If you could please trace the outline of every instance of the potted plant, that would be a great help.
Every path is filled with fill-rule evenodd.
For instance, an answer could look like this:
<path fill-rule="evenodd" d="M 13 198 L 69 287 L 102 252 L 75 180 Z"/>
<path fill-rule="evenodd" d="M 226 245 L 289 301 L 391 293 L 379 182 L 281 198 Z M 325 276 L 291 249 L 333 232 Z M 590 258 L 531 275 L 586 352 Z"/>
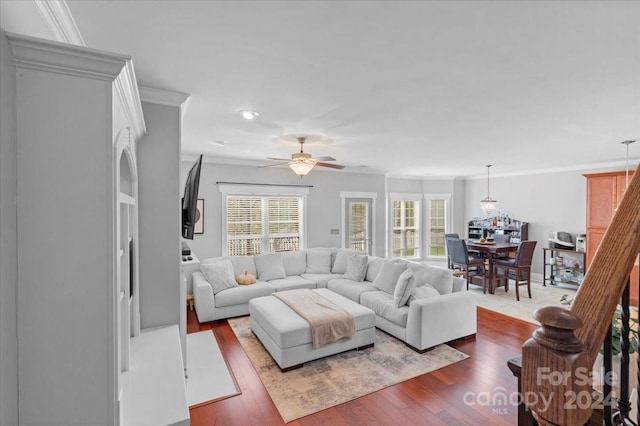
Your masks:
<path fill-rule="evenodd" d="M 620 355 L 621 351 L 622 321 L 621 318 L 622 314 L 622 310 L 619 304 L 612 318 L 612 356 Z M 638 317 L 630 316 L 629 320 L 630 324 L 629 347 L 629 355 L 638 352 Z M 565 294 L 560 298 L 560 303 L 566 305 L 570 305 L 574 300 Z M 600 349 L 600 354 L 604 353 L 602 345 Z"/>
<path fill-rule="evenodd" d="M 618 379 L 621 373 L 621 358 L 622 314 L 621 305 L 618 305 L 611 322 L 612 332 L 611 353 L 612 351 L 612 370 L 613 376 L 611 376 L 614 396 L 618 396 L 619 386 Z M 602 385 L 604 381 L 604 370 L 603 361 L 604 345 L 602 345 L 595 360 L 593 368 L 594 389 L 602 392 Z M 628 353 L 633 354 L 638 352 L 638 321 L 637 316 L 630 316 L 629 321 L 630 328 L 629 337 L 629 348 Z M 635 375 L 635 369 L 636 361 L 630 359 L 629 365 L 630 367 L 629 376 L 633 383 Z M 560 302 L 565 305 L 570 305 L 574 300 L 565 294 L 561 297 Z M 635 390 L 635 384 L 631 384 L 630 388 Z M 635 395 L 631 400 L 635 401 Z"/>

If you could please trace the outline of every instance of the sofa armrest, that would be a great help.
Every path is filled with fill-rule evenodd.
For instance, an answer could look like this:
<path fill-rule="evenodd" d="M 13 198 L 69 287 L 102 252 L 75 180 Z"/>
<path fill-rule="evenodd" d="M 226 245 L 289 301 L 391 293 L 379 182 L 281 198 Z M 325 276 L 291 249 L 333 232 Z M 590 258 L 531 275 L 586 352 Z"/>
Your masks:
<path fill-rule="evenodd" d="M 459 277 L 454 276 L 453 279 L 453 287 L 452 292 L 455 292 L 466 291 L 466 279 Z"/>
<path fill-rule="evenodd" d="M 197 316 L 200 323 L 215 320 L 215 301 L 212 287 L 200 271 L 195 272 L 193 272 L 192 279 L 194 303 Z"/>
<path fill-rule="evenodd" d="M 410 306 L 407 323 L 407 343 L 417 349 L 421 351 L 449 341 L 475 334 L 477 330 L 477 314 L 476 310 L 477 304 L 475 295 L 465 290 L 457 292 L 413 301 Z"/>

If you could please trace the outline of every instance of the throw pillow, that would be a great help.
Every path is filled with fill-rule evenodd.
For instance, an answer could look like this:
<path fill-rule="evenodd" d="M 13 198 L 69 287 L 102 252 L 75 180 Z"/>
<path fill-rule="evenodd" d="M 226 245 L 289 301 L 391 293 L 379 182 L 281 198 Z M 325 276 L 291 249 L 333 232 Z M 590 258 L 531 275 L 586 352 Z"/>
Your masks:
<path fill-rule="evenodd" d="M 314 273 L 327 274 L 331 273 L 331 251 L 317 251 L 307 251 L 306 257 L 307 259 L 306 273 Z"/>
<path fill-rule="evenodd" d="M 369 262 L 366 275 L 366 281 L 373 282 L 377 277 L 385 260 L 379 257 L 369 256 Z"/>
<path fill-rule="evenodd" d="M 343 275 L 343 279 L 348 279 L 354 281 L 360 282 L 364 281 L 366 274 L 368 263 L 368 256 L 365 254 L 349 253 L 347 257 L 347 264 L 345 273 Z"/>
<path fill-rule="evenodd" d="M 286 273 L 283 264 L 282 258 L 279 253 L 272 253 L 270 254 L 266 254 L 255 256 L 255 262 L 258 276 L 261 281 L 269 281 L 269 280 L 286 278 Z"/>
<path fill-rule="evenodd" d="M 284 252 L 280 253 L 282 258 L 283 265 L 287 276 L 296 276 L 305 273 L 306 269 L 306 251 L 292 251 L 290 252 Z"/>
<path fill-rule="evenodd" d="M 409 306 L 416 300 L 424 299 L 433 297 L 440 296 L 440 293 L 433 287 L 430 284 L 426 283 L 422 285 L 413 289 L 410 295 L 408 302 Z"/>
<path fill-rule="evenodd" d="M 238 286 L 235 277 L 232 265 L 229 260 L 223 260 L 218 262 L 202 264 L 200 268 L 207 281 L 211 284 L 214 295 L 226 289 Z"/>
<path fill-rule="evenodd" d="M 394 300 L 395 306 L 399 308 L 407 303 L 410 297 L 411 293 L 414 289 L 416 284 L 416 281 L 412 270 L 408 268 L 399 276 L 395 289 L 394 294 Z"/>
<path fill-rule="evenodd" d="M 331 272 L 335 274 L 344 274 L 347 270 L 347 262 L 349 254 L 356 252 L 348 249 L 338 249 L 335 258 Z"/>
<path fill-rule="evenodd" d="M 409 266 L 413 269 L 417 284 L 429 283 L 434 288 L 441 294 L 450 294 L 453 290 L 453 276 L 451 270 L 440 267 L 425 265 L 413 265 Z"/>
<path fill-rule="evenodd" d="M 246 270 L 250 274 L 256 275 L 257 273 L 256 267 L 255 265 L 254 256 L 228 256 L 223 259 L 227 259 L 231 261 L 233 267 L 234 273 L 237 276 L 244 273 Z"/>
<path fill-rule="evenodd" d="M 384 291 L 393 296 L 399 276 L 407 269 L 407 265 L 403 263 L 396 263 L 389 260 L 385 260 L 382 265 L 382 267 L 376 278 L 373 282 L 372 285 L 380 290 Z"/>

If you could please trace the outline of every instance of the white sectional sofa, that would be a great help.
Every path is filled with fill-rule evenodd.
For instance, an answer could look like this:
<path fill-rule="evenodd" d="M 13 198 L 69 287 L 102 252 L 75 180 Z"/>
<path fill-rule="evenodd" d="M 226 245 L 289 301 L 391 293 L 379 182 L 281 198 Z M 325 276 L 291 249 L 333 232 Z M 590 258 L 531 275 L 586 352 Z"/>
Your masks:
<path fill-rule="evenodd" d="M 466 290 L 466 283 L 464 279 L 453 276 L 450 270 L 413 262 L 393 260 L 370 256 L 365 259 L 351 250 L 327 248 L 315 248 L 302 251 L 253 256 L 217 257 L 202 260 L 202 269 L 209 277 L 209 281 L 202 271 L 193 273 L 193 291 L 195 307 L 199 322 L 205 322 L 249 314 L 249 301 L 254 298 L 268 295 L 274 292 L 303 288 L 327 288 L 374 311 L 376 315 L 376 327 L 403 341 L 417 351 L 427 350 L 439 344 L 475 334 L 477 329 L 476 312 L 476 301 L 473 295 Z M 222 268 L 230 263 L 233 270 L 228 272 L 235 277 L 247 272 L 257 276 L 257 282 L 249 285 L 220 284 L 208 268 Z"/>

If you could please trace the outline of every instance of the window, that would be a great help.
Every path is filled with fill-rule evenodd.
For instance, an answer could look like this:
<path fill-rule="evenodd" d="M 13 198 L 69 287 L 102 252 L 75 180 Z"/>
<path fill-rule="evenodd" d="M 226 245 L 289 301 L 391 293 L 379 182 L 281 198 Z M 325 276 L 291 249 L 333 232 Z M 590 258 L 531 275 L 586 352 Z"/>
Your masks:
<path fill-rule="evenodd" d="M 226 255 L 234 256 L 247 255 L 254 255 L 278 252 L 299 250 L 305 248 L 305 205 L 308 188 L 299 187 L 219 184 L 223 202 L 222 206 L 223 226 L 222 252 Z"/>
<path fill-rule="evenodd" d="M 302 233 L 301 232 L 303 199 L 299 197 L 240 196 L 228 195 L 226 201 L 227 247 L 226 254 L 231 255 L 253 255 L 285 251 L 295 251 L 301 248 Z"/>
<path fill-rule="evenodd" d="M 363 192 L 349 192 L 341 191 L 340 196 L 342 200 L 342 205 L 343 243 L 342 247 L 365 253 L 372 255 L 375 245 L 375 225 L 376 217 L 375 210 L 377 193 Z"/>
<path fill-rule="evenodd" d="M 449 200 L 449 196 L 436 195 L 434 196 L 427 196 L 427 211 L 428 215 L 427 219 L 428 235 L 428 249 L 429 257 L 445 257 L 446 255 L 444 234 L 446 233 L 448 228 Z"/>
<path fill-rule="evenodd" d="M 391 242 L 391 251 L 392 257 L 409 258 L 416 258 L 421 256 L 420 249 L 420 199 L 409 199 L 405 196 L 391 194 L 391 231 L 392 235 Z"/>

